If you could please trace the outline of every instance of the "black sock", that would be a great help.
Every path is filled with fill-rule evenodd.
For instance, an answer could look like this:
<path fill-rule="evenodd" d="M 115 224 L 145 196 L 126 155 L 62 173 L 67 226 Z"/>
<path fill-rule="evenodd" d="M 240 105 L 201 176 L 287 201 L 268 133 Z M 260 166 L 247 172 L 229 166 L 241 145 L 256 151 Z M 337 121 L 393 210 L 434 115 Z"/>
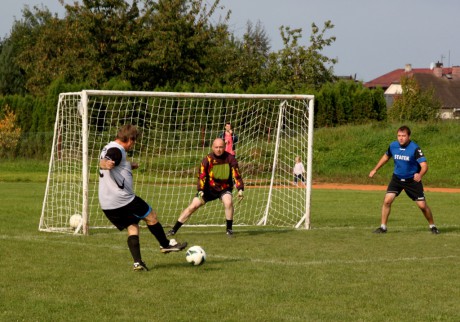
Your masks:
<path fill-rule="evenodd" d="M 226 220 L 226 225 L 227 229 L 231 229 L 230 230 L 232 229 L 233 221 L 234 220 Z"/>
<path fill-rule="evenodd" d="M 182 223 L 178 221 L 177 221 L 174 226 L 173 229 L 173 230 L 175 233 L 180 229 L 183 224 L 184 223 Z"/>
<path fill-rule="evenodd" d="M 135 262 L 140 262 L 142 261 L 141 256 L 139 238 L 139 236 L 135 235 L 130 235 L 127 240 L 128 246 L 134 261 Z"/>
<path fill-rule="evenodd" d="M 158 223 L 154 225 L 147 225 L 147 226 L 149 230 L 155 237 L 158 241 L 161 246 L 164 247 L 168 247 L 169 245 L 169 241 L 167 238 L 163 228 L 160 222 L 156 222 Z"/>

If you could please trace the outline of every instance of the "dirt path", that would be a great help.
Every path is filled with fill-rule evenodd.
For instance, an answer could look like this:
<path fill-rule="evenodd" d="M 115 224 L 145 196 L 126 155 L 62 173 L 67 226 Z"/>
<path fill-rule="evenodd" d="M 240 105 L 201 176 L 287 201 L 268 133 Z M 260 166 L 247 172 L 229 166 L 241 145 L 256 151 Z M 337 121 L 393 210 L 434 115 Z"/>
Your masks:
<path fill-rule="evenodd" d="M 319 183 L 317 184 L 313 184 L 312 187 L 314 189 L 324 189 L 347 190 L 351 190 L 372 191 L 385 191 L 388 186 L 372 185 L 345 184 L 323 183 Z M 440 188 L 424 187 L 425 191 L 439 192 L 454 193 L 460 193 L 460 188 Z"/>

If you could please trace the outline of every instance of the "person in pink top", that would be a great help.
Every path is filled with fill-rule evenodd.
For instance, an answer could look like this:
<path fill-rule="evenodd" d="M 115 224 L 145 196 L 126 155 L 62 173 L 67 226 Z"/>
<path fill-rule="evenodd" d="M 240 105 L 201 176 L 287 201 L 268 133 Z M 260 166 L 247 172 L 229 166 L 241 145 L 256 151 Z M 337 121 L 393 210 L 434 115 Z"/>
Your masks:
<path fill-rule="evenodd" d="M 220 138 L 224 139 L 225 145 L 225 151 L 233 155 L 235 155 L 235 145 L 238 141 L 238 136 L 233 132 L 232 128 L 231 123 L 227 122 L 225 125 L 225 130 L 221 133 Z"/>

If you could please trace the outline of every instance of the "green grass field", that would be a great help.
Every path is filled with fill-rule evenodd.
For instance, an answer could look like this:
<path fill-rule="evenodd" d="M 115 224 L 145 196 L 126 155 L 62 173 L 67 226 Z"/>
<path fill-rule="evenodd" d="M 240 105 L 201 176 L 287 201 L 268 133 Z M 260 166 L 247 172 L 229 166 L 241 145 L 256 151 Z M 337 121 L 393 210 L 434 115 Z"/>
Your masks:
<path fill-rule="evenodd" d="M 314 190 L 312 197 L 312 230 L 266 227 L 235 227 L 235 238 L 227 238 L 222 227 L 202 228 L 183 227 L 176 238 L 188 241 L 190 245 L 200 245 L 207 251 L 208 259 L 204 266 L 194 267 L 185 262 L 185 253 L 164 255 L 159 252 L 158 244 L 146 229 L 141 230 L 142 255 L 152 271 L 137 273 L 131 270 L 132 261 L 126 243 L 126 233 L 113 230 L 95 231 L 88 237 L 37 232 L 45 186 L 43 182 L 0 182 L 1 213 L 0 240 L 0 321 L 460 321 L 460 228 L 458 214 L 460 193 L 426 192 L 441 234 L 432 236 L 421 213 L 404 194 L 396 200 L 389 223 L 389 232 L 385 235 L 371 234 L 379 223 L 383 191 Z"/>

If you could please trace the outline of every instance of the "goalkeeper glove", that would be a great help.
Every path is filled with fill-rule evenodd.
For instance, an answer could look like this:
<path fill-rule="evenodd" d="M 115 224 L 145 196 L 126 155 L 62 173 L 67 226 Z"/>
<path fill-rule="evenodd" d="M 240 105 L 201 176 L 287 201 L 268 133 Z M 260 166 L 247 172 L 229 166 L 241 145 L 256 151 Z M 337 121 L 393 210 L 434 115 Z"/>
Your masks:
<path fill-rule="evenodd" d="M 205 203 L 204 198 L 203 200 L 204 193 L 203 191 L 199 191 L 197 194 L 197 197 L 200 201 L 203 206 Z"/>
<path fill-rule="evenodd" d="M 244 197 L 244 195 L 243 190 L 239 190 L 238 193 L 238 199 L 241 201 Z"/>

